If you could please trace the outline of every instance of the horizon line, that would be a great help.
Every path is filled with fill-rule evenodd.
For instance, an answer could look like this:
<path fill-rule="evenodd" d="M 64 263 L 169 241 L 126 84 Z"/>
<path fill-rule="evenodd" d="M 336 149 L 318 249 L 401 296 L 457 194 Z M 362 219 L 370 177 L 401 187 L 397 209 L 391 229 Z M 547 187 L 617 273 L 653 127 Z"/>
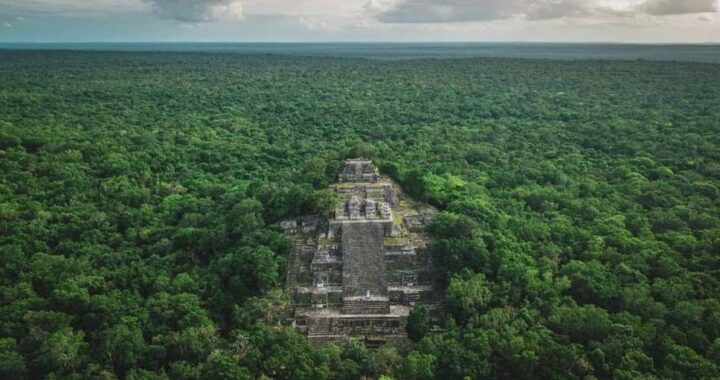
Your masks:
<path fill-rule="evenodd" d="M 536 41 L 514 40 L 503 41 L 499 40 L 490 41 L 468 40 L 446 41 L 374 41 L 370 40 L 366 41 L 335 41 L 331 40 L 323 41 L 283 41 L 279 40 L 273 41 L 193 41 L 147 40 L 145 41 L 0 41 L 0 44 L 10 45 L 31 44 L 75 44 L 79 45 L 86 44 L 283 44 L 287 45 L 298 44 L 589 44 L 640 45 L 720 45 L 720 41 L 693 42 L 673 41 L 652 42 L 632 41 L 554 41 L 550 40 L 544 41 Z"/>

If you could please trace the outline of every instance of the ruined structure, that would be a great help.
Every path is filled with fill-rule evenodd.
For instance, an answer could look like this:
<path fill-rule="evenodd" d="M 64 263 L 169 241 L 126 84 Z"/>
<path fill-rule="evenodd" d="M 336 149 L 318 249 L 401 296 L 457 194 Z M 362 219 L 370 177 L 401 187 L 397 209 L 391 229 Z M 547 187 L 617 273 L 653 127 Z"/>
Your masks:
<path fill-rule="evenodd" d="M 303 217 L 282 222 L 281 226 L 295 241 L 295 250 L 288 264 L 287 289 L 295 305 L 294 324 L 314 343 L 341 341 L 352 337 L 362 339 L 370 347 L 387 343 L 404 346 L 408 343 L 405 326 L 410 309 L 417 303 L 425 303 L 433 313 L 442 309 L 442 300 L 435 288 L 431 258 L 426 248 L 425 228 L 435 211 L 428 205 L 419 205 L 404 197 L 399 188 L 390 178 L 380 175 L 371 161 L 362 159 L 345 160 L 337 184 L 331 188 L 340 198 L 332 218 Z"/>

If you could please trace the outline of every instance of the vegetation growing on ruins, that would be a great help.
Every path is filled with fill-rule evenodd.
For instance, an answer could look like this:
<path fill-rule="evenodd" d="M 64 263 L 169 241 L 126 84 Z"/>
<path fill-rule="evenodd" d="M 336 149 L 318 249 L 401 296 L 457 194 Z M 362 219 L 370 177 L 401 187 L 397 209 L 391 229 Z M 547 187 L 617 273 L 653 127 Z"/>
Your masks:
<path fill-rule="evenodd" d="M 458 378 L 714 378 L 720 371 L 720 114 L 720 66 L 712 64 L 491 59 L 379 61 L 345 58 L 179 53 L 0 52 L 0 378 L 120 378 L 141 379 L 255 378 L 322 379 L 390 376 L 397 379 Z M 327 212 L 335 203 L 325 187 L 335 179 L 342 157 L 369 155 L 415 199 L 430 202 L 442 210 L 432 227 L 435 251 L 442 267 L 449 313 L 440 332 L 432 332 L 424 310 L 412 312 L 409 332 L 418 345 L 408 354 L 387 346 L 371 353 L 357 342 L 314 348 L 284 322 L 290 305 L 280 289 L 290 242 L 274 225 L 285 216 Z"/>

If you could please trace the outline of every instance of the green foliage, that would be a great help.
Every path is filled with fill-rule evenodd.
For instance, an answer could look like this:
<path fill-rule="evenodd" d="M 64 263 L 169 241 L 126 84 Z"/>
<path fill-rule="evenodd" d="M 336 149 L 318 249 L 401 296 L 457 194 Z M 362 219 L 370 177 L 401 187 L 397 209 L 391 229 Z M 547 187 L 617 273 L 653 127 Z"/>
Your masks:
<path fill-rule="evenodd" d="M 453 314 L 458 317 L 461 321 L 465 321 L 483 314 L 488 311 L 488 307 L 492 300 L 492 293 L 488 286 L 485 276 L 480 273 L 474 274 L 469 271 L 467 271 L 461 275 L 457 275 L 452 278 L 446 290 L 446 297 L 448 305 Z"/>
<path fill-rule="evenodd" d="M 25 376 L 27 369 L 25 359 L 17 349 L 17 344 L 13 338 L 0 338 L 0 375 L 4 378 L 20 378 Z"/>
<path fill-rule="evenodd" d="M 714 378 L 720 370 L 720 204 L 719 65 L 644 61 L 561 61 L 482 58 L 386 61 L 345 58 L 230 54 L 50 51 L 0 51 L 0 377 L 16 379 L 57 378 L 197 379 L 206 378 L 268 378 L 317 379 L 390 377 L 395 379 L 462 378 L 536 379 L 541 378 Z M 297 331 L 282 326 L 290 306 L 281 289 L 285 261 L 293 244 L 274 224 L 291 215 L 331 213 L 336 201 L 326 187 L 335 180 L 342 157 L 370 156 L 414 198 L 441 208 L 432 225 L 430 247 L 439 268 L 438 280 L 446 289 L 448 313 L 437 320 L 417 307 L 409 317 L 408 333 L 419 343 L 408 353 L 385 347 L 371 353 L 354 341 L 342 346 L 311 347 Z"/>
<path fill-rule="evenodd" d="M 413 350 L 406 358 L 403 364 L 403 373 L 407 379 L 418 380 L 431 379 L 435 378 L 435 371 L 436 359 L 433 355 L 427 354 L 420 354 L 414 351 Z"/>
<path fill-rule="evenodd" d="M 467 269 L 475 271 L 490 273 L 491 269 L 490 253 L 482 236 L 477 223 L 469 217 L 461 214 L 443 212 L 436 216 L 429 229 L 436 239 L 433 243 L 432 248 L 438 260 L 438 264 L 442 274 L 455 274 Z"/>
<path fill-rule="evenodd" d="M 237 380 L 248 380 L 252 379 L 250 371 L 246 368 L 241 367 L 238 360 L 231 355 L 225 354 L 218 352 L 213 352 L 208 359 L 208 363 L 204 368 L 203 378 L 212 379 Z"/>
<path fill-rule="evenodd" d="M 417 342 L 430 332 L 431 324 L 429 313 L 427 307 L 423 305 L 417 305 L 411 310 L 407 320 L 407 324 L 406 328 L 408 336 L 412 341 Z"/>
<path fill-rule="evenodd" d="M 400 374 L 401 367 L 403 358 L 396 348 L 392 346 L 387 345 L 381 347 L 376 351 L 371 353 L 371 356 L 368 362 L 368 368 L 370 373 L 373 377 L 382 378 L 383 376 L 392 378 L 392 375 Z"/>

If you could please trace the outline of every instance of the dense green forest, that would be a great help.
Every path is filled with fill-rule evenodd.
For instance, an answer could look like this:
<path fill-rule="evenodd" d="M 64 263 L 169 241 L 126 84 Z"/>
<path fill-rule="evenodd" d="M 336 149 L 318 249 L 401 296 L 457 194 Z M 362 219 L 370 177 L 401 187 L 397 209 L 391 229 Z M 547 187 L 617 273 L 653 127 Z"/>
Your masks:
<path fill-rule="evenodd" d="M 522 379 L 576 378 L 595 379 L 712 379 L 720 371 L 720 65 L 645 61 L 567 61 L 479 58 L 382 61 L 368 59 L 220 53 L 20 51 L 0 53 L 0 378 L 197 379 L 473 378 Z M 291 245 L 275 224 L 285 216 L 326 212 L 333 202 L 326 186 L 334 181 L 343 157 L 370 156 L 412 196 L 442 209 L 432 226 L 432 248 L 441 268 L 449 312 L 440 331 L 433 332 L 422 307 L 411 314 L 409 332 L 417 343 L 410 353 L 389 347 L 370 352 L 355 341 L 339 346 L 311 347 L 293 328 L 284 325 L 290 306 L 282 290 L 284 264 Z"/>

